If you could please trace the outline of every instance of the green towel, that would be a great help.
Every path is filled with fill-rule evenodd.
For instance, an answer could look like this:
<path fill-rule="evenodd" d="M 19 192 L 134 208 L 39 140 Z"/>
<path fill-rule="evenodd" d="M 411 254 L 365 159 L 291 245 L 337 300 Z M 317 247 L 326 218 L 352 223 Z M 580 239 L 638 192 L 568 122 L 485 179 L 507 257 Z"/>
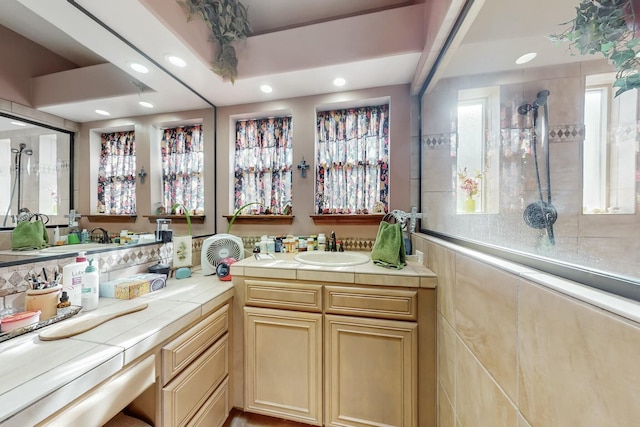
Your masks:
<path fill-rule="evenodd" d="M 401 269 L 406 265 L 406 256 L 402 229 L 400 223 L 391 224 L 383 220 L 380 224 L 375 243 L 374 244 L 371 255 L 374 264 L 388 268 Z"/>

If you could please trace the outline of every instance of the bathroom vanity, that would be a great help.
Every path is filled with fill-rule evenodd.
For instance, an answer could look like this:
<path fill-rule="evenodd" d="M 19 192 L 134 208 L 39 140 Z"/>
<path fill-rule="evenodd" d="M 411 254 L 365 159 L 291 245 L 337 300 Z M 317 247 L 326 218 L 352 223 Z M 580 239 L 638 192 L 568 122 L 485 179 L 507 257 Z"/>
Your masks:
<path fill-rule="evenodd" d="M 435 413 L 436 373 L 435 333 L 436 309 L 435 289 L 437 281 L 435 274 L 422 265 L 411 262 L 402 270 L 392 270 L 376 266 L 370 261 L 351 266 L 349 254 L 335 253 L 336 262 L 348 260 L 340 266 L 333 265 L 330 254 L 325 262 L 303 263 L 292 254 L 276 254 L 275 259 L 249 258 L 232 265 L 231 270 L 236 292 L 234 303 L 234 342 L 244 342 L 244 346 L 234 346 L 234 384 L 233 405 L 248 411 L 315 425 L 342 426 L 382 425 L 411 427 L 436 425 Z"/>
<path fill-rule="evenodd" d="M 232 284 L 194 271 L 193 277 L 182 280 L 170 279 L 165 288 L 133 300 L 100 299 L 99 309 L 89 313 L 75 315 L 75 319 L 147 303 L 148 308 L 112 320 L 86 332 L 61 340 L 41 341 L 35 331 L 0 344 L 0 426 L 100 426 L 126 407 L 128 411 L 156 426 L 220 426 L 229 414 L 230 330 L 230 308 L 234 293 Z"/>

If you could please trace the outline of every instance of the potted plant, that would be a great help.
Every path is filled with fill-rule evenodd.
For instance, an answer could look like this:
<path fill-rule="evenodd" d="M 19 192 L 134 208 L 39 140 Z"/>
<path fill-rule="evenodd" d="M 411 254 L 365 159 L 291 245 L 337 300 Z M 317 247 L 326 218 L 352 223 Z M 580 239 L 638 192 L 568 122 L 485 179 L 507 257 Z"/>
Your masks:
<path fill-rule="evenodd" d="M 457 176 L 460 183 L 460 189 L 465 192 L 467 196 L 465 200 L 464 211 L 470 213 L 474 213 L 476 210 L 476 205 L 474 197 L 480 190 L 480 182 L 484 175 L 479 171 L 475 169 L 473 176 L 469 175 L 466 167 L 463 169 L 458 171 Z"/>
<path fill-rule="evenodd" d="M 218 42 L 218 50 L 212 65 L 212 71 L 234 83 L 237 76 L 237 59 L 235 49 L 232 45 L 234 41 L 246 39 L 251 30 L 246 7 L 237 0 L 177 0 L 187 10 L 187 21 L 191 20 L 192 15 L 198 15 L 209 28 L 211 32 L 210 40 Z"/>
<path fill-rule="evenodd" d="M 640 0 L 582 0 L 576 8 L 576 18 L 561 25 L 570 25 L 567 29 L 560 34 L 549 36 L 553 41 L 568 42 L 571 54 L 602 54 L 614 67 L 616 71 L 616 80 L 613 86 L 619 88 L 614 95 L 617 96 L 626 91 L 640 87 L 640 75 L 639 71 L 640 59 L 636 56 L 640 48 L 640 39 L 636 38 L 636 30 L 640 30 L 636 18 L 640 12 Z"/>

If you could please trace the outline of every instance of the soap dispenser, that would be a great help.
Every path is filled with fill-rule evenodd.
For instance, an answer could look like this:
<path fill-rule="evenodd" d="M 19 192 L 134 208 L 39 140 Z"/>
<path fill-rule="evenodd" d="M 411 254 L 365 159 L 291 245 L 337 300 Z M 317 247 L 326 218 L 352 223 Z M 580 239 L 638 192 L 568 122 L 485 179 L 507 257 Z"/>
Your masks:
<path fill-rule="evenodd" d="M 88 259 L 89 265 L 86 267 L 84 276 L 82 278 L 82 294 L 81 299 L 83 311 L 90 311 L 97 308 L 99 300 L 99 275 L 97 269 L 92 264 L 95 259 Z"/>

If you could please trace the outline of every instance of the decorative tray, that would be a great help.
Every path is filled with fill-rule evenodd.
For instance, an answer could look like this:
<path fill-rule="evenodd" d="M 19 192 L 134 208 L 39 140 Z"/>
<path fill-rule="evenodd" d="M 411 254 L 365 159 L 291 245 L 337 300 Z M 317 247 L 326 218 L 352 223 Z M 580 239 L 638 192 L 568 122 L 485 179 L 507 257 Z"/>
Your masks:
<path fill-rule="evenodd" d="M 77 314 L 82 308 L 81 306 L 71 306 L 63 308 L 57 308 L 57 315 L 51 318 L 35 323 L 18 328 L 8 332 L 0 333 L 0 343 L 16 337 L 25 334 L 61 321 L 69 318 Z"/>

